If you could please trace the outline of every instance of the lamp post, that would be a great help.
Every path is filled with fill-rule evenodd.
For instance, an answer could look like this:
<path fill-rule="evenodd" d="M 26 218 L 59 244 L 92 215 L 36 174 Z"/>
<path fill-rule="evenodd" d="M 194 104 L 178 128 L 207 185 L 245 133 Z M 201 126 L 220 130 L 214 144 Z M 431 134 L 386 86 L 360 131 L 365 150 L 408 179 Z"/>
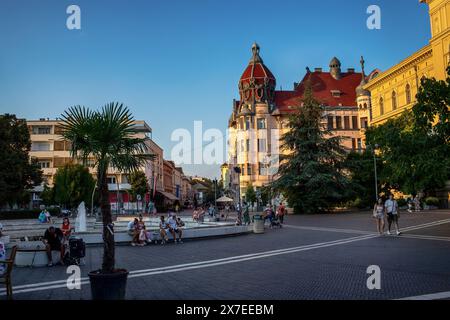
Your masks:
<path fill-rule="evenodd" d="M 214 185 L 214 198 L 215 202 L 214 200 L 215 205 L 214 207 L 216 211 L 217 205 L 217 195 L 216 191 L 217 187 L 217 179 L 216 177 L 213 181 Z"/>
<path fill-rule="evenodd" d="M 238 196 L 238 203 L 239 209 L 238 214 L 240 219 L 241 203 L 240 186 L 240 182 L 241 168 L 236 166 L 234 169 L 235 173 L 237 173 L 238 177 L 238 188 L 237 192 Z"/>
<path fill-rule="evenodd" d="M 375 196 L 376 203 L 378 200 L 378 182 L 377 173 L 376 156 L 376 150 L 379 146 L 380 145 L 376 144 L 372 147 L 373 153 L 374 166 L 374 170 L 375 188 L 375 192 L 376 198 Z"/>
<path fill-rule="evenodd" d="M 270 159 L 270 155 L 266 155 L 264 158 L 266 166 L 266 173 L 268 177 L 269 186 L 269 190 L 268 194 L 269 198 L 269 204 L 272 205 L 272 195 L 270 190 L 270 186 L 272 181 L 272 176 L 270 173 L 271 162 Z"/>

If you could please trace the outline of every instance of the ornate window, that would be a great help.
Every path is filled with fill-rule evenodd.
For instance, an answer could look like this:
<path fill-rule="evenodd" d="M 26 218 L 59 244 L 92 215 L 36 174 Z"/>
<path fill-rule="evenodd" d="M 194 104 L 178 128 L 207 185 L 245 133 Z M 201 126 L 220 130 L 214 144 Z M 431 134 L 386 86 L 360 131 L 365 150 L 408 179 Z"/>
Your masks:
<path fill-rule="evenodd" d="M 380 115 L 383 115 L 384 113 L 384 101 L 382 97 L 381 97 L 379 101 L 380 111 Z"/>
<path fill-rule="evenodd" d="M 395 91 L 393 91 L 392 94 L 392 110 L 396 110 L 397 108 L 397 96 Z"/>
<path fill-rule="evenodd" d="M 258 100 L 260 101 L 262 99 L 264 92 L 262 88 L 260 88 L 256 90 L 256 95 Z"/>
<path fill-rule="evenodd" d="M 406 100 L 406 104 L 410 104 L 411 102 L 411 89 L 409 84 L 407 84 L 405 90 Z"/>

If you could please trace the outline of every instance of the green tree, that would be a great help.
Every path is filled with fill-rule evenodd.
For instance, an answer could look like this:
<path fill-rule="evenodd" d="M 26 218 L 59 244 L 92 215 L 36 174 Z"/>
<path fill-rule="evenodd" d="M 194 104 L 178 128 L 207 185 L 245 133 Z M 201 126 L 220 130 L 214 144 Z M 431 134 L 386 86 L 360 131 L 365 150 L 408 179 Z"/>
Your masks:
<path fill-rule="evenodd" d="M 247 203 L 253 206 L 257 199 L 256 193 L 252 184 L 250 182 L 247 186 L 245 194 L 245 198 Z"/>
<path fill-rule="evenodd" d="M 450 142 L 449 111 L 448 106 L 450 102 L 450 68 L 447 69 L 448 77 L 446 81 L 438 81 L 434 79 L 425 79 L 421 81 L 421 86 L 417 95 L 417 102 L 411 111 L 405 111 L 401 116 L 389 120 L 383 124 L 369 129 L 366 133 L 367 144 L 379 144 L 380 152 L 384 164 L 381 176 L 391 187 L 404 192 L 414 194 L 420 191 L 432 194 L 438 189 L 443 187 L 450 178 Z"/>
<path fill-rule="evenodd" d="M 42 181 L 42 172 L 39 167 L 35 158 L 30 160 L 29 153 L 31 146 L 30 135 L 25 120 L 17 119 L 15 115 L 5 114 L 0 116 L 0 207 L 6 205 L 22 204 L 29 199 L 29 190 L 34 186 L 39 185 Z"/>
<path fill-rule="evenodd" d="M 85 167 L 79 164 L 67 164 L 57 170 L 54 179 L 54 185 L 53 189 L 54 201 L 64 207 L 72 209 L 77 207 L 83 200 L 87 206 L 91 205 L 92 194 L 96 183 L 88 168 Z"/>
<path fill-rule="evenodd" d="M 112 220 L 107 181 L 107 171 L 112 166 L 123 172 L 133 172 L 139 169 L 147 160 L 151 160 L 154 156 L 147 153 L 146 139 L 136 137 L 133 122 L 133 117 L 128 108 L 119 103 L 112 103 L 105 105 L 100 111 L 94 111 L 88 108 L 78 106 L 69 108 L 62 116 L 63 137 L 72 143 L 72 156 L 80 159 L 87 164 L 87 159 L 93 157 L 97 168 L 97 180 L 100 198 L 100 203 L 103 225 L 104 254 L 101 273 L 113 273 L 115 269 L 115 251 L 114 234 L 109 231 Z"/>
<path fill-rule="evenodd" d="M 353 186 L 354 196 L 353 198 L 360 208 L 372 207 L 376 200 L 375 182 L 374 159 L 373 151 L 370 148 L 361 153 L 357 152 L 350 152 L 347 157 L 346 164 Z M 387 187 L 383 180 L 381 180 L 379 175 L 377 183 L 379 193 L 385 193 Z M 382 162 L 379 156 L 376 156 L 377 171 L 379 174 L 382 170 Z"/>
<path fill-rule="evenodd" d="M 345 150 L 341 147 L 339 138 L 331 136 L 330 132 L 322 126 L 323 109 L 320 103 L 314 98 L 310 82 L 305 87 L 304 96 L 302 100 L 303 104 L 298 110 L 289 117 L 289 124 L 290 130 L 281 137 L 281 149 L 288 151 L 287 155 L 280 155 L 279 178 L 271 184 L 275 191 L 283 193 L 288 202 L 294 209 L 294 213 L 317 213 L 327 211 L 335 205 L 344 201 L 347 196 L 347 190 L 351 190 L 349 179 L 344 173 Z"/>
<path fill-rule="evenodd" d="M 48 205 L 47 206 L 55 204 L 55 202 L 54 189 L 48 186 L 48 184 L 45 184 L 44 187 L 43 191 L 41 192 L 40 197 L 42 200 L 44 205 Z"/>
<path fill-rule="evenodd" d="M 135 171 L 130 174 L 131 193 L 133 197 L 137 197 L 137 195 L 142 195 L 140 196 L 144 197 L 148 190 L 147 178 L 144 172 L 140 171 Z"/>

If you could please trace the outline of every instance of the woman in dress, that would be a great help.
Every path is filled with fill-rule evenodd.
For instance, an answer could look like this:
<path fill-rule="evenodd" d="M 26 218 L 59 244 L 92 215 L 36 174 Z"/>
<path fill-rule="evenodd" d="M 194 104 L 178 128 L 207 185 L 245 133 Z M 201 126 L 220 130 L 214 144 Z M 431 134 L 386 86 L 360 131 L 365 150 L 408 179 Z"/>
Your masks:
<path fill-rule="evenodd" d="M 373 216 L 376 221 L 377 229 L 380 235 L 383 235 L 384 231 L 384 227 L 385 223 L 384 219 L 385 213 L 385 208 L 383 202 L 383 201 L 380 197 L 377 202 L 374 206 L 373 212 Z"/>

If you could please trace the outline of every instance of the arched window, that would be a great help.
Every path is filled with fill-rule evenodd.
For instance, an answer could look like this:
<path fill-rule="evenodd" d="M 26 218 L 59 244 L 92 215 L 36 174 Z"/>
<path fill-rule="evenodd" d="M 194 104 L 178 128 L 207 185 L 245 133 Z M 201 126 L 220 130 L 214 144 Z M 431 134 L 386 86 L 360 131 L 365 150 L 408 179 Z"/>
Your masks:
<path fill-rule="evenodd" d="M 382 96 L 379 101 L 380 109 L 380 115 L 383 115 L 384 113 L 384 102 Z"/>
<path fill-rule="evenodd" d="M 411 102 L 411 89 L 409 84 L 407 84 L 405 90 L 406 100 L 406 104 L 410 104 Z"/>
<path fill-rule="evenodd" d="M 392 94 L 392 110 L 396 110 L 397 108 L 397 96 L 395 91 L 393 91 Z"/>

